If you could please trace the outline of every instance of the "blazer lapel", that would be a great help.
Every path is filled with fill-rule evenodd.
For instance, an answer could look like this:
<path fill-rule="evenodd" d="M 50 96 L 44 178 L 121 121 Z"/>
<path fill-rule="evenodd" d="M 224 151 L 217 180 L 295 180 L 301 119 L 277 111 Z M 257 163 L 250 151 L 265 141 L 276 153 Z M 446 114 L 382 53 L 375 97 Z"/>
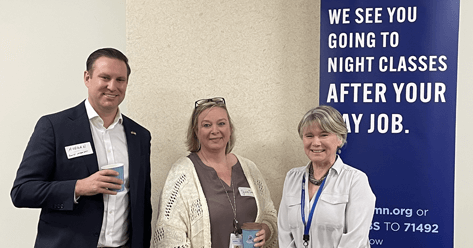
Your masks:
<path fill-rule="evenodd" d="M 85 107 L 85 103 L 83 102 L 77 106 L 74 110 L 73 114 L 69 117 L 72 123 L 69 131 L 73 133 L 74 144 L 78 144 L 86 142 L 90 142 L 91 146 L 92 146 L 93 154 L 80 157 L 82 159 L 88 170 L 89 174 L 92 174 L 98 171 L 98 162 L 94 143 L 90 127 L 90 124 Z"/>
<path fill-rule="evenodd" d="M 140 162 L 141 152 L 139 132 L 138 134 L 135 129 L 133 131 L 133 123 L 125 116 L 123 116 L 123 123 L 126 137 L 127 141 L 128 152 L 129 162 L 129 182 L 130 192 L 137 189 L 135 185 L 138 183 L 138 178 L 140 167 Z M 129 195 L 133 198 L 133 193 Z"/>

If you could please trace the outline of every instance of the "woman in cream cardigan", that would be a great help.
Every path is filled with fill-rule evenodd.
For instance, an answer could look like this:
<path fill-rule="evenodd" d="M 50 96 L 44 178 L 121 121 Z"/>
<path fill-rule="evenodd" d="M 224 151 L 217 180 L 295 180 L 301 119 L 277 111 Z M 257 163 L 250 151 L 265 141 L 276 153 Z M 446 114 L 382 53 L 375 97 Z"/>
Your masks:
<path fill-rule="evenodd" d="M 235 144 L 234 129 L 223 98 L 210 98 L 196 101 L 189 126 L 187 138 L 188 149 L 191 153 L 175 162 L 168 174 L 160 199 L 158 219 L 153 242 L 155 247 L 204 247 L 213 248 L 234 247 L 230 244 L 238 241 L 241 225 L 246 222 L 255 222 L 260 223 L 262 228 L 254 239 L 255 247 L 277 247 L 277 214 L 270 196 L 269 190 L 261 173 L 253 162 L 230 152 Z"/>

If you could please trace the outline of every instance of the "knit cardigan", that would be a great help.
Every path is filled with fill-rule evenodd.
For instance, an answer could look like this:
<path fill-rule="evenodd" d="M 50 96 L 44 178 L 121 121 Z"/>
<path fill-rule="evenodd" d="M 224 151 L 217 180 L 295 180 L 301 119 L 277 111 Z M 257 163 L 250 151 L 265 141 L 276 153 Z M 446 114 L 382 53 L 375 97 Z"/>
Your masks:
<path fill-rule="evenodd" d="M 203 192 L 197 173 L 191 160 L 187 157 L 182 157 L 172 165 L 167 177 L 160 199 L 158 217 L 153 239 L 154 248 L 211 248 L 211 234 L 210 219 L 207 201 Z M 236 155 L 240 163 L 248 183 L 254 194 L 257 206 L 257 216 L 255 222 L 263 223 L 267 224 L 271 232 L 270 238 L 266 242 L 265 247 L 277 247 L 277 214 L 270 196 L 270 192 L 261 173 L 253 162 L 245 158 Z"/>

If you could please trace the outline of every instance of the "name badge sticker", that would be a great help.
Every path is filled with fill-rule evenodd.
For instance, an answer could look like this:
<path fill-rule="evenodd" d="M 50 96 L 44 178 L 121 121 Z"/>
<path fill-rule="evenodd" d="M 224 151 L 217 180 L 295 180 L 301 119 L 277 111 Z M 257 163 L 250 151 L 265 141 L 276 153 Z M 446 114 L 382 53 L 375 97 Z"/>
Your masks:
<path fill-rule="evenodd" d="M 254 197 L 254 195 L 251 189 L 252 188 L 246 187 L 239 187 L 238 189 L 240 193 L 241 196 L 249 196 Z"/>
<path fill-rule="evenodd" d="M 86 142 L 84 143 L 78 144 L 65 147 L 65 149 L 68 159 L 70 159 L 82 156 L 93 154 L 93 152 L 92 147 L 90 142 Z"/>
<path fill-rule="evenodd" d="M 243 248 L 242 234 L 238 234 L 236 235 L 233 233 L 231 233 L 230 237 L 230 241 L 229 248 Z"/>

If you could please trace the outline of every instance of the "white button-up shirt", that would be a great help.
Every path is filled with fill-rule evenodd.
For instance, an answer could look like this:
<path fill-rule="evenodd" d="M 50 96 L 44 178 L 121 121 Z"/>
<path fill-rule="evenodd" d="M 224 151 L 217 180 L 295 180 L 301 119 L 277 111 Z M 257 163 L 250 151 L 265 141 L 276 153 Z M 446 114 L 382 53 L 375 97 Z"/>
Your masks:
<path fill-rule="evenodd" d="M 129 190 L 129 170 L 128 157 L 127 142 L 124 130 L 123 122 L 123 118 L 119 109 L 112 125 L 105 129 L 103 121 L 93 108 L 87 98 L 85 102 L 86 109 L 89 120 L 97 157 L 99 168 L 109 164 L 120 163 L 124 163 L 124 178 L 125 190 L 114 195 L 103 194 L 104 204 L 104 212 L 101 232 L 97 246 L 102 246 L 113 247 L 125 245 L 128 240 L 129 236 L 128 228 L 129 200 L 128 194 Z"/>
<path fill-rule="evenodd" d="M 366 174 L 361 171 L 343 163 L 339 156 L 329 171 L 325 184 L 315 209 L 309 233 L 310 237 L 308 247 L 366 248 L 370 246 L 368 237 L 375 207 L 375 197 L 370 187 Z M 284 184 L 283 193 L 278 216 L 278 234 L 280 247 L 303 247 L 304 226 L 301 215 L 301 197 L 302 177 L 305 177 L 304 211 L 306 223 L 315 197 L 309 200 L 308 191 L 308 166 L 291 169 L 287 174 Z"/>

